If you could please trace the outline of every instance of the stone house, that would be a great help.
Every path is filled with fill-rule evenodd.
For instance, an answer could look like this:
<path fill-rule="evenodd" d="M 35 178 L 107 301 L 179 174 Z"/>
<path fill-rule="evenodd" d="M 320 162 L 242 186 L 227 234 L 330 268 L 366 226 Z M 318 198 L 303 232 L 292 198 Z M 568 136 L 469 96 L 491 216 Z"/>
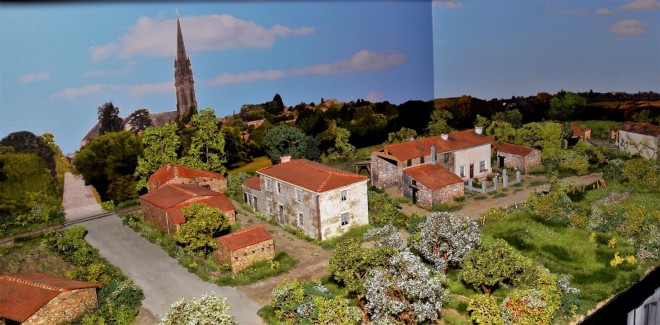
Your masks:
<path fill-rule="evenodd" d="M 175 234 L 179 226 L 186 221 L 182 209 L 194 203 L 202 203 L 214 208 L 217 208 L 223 212 L 232 225 L 235 221 L 235 208 L 231 202 L 224 194 L 216 192 L 195 184 L 166 184 L 150 191 L 140 197 L 144 219 L 162 231 L 169 234 Z"/>
<path fill-rule="evenodd" d="M 218 242 L 218 247 L 214 252 L 214 257 L 220 264 L 230 264 L 233 273 L 236 273 L 257 261 L 262 260 L 271 260 L 275 257 L 274 240 L 271 234 L 265 229 L 263 225 L 258 225 L 237 232 L 216 238 Z"/>
<path fill-rule="evenodd" d="M 463 179 L 436 163 L 434 164 L 428 163 L 404 169 L 402 179 L 402 188 L 403 196 L 412 199 L 413 203 L 430 208 L 439 203 L 450 201 L 456 197 L 460 197 L 464 195 L 464 183 Z"/>
<path fill-rule="evenodd" d="M 526 174 L 533 168 L 541 164 L 541 151 L 531 147 L 523 146 L 507 143 L 500 143 L 497 147 L 497 166 L 502 169 L 507 168 L 514 168 L 521 171 L 522 173 Z"/>
<path fill-rule="evenodd" d="M 16 274 L 0 275 L 0 323 L 45 324 L 61 324 L 70 322 L 97 308 L 97 296 L 96 289 L 98 285 L 94 283 L 70 280 L 46 274 L 35 273 L 31 274 Z"/>
<path fill-rule="evenodd" d="M 291 160 L 287 157 L 282 157 L 282 163 L 259 169 L 256 175 L 242 183 L 245 201 L 256 211 L 274 217 L 279 224 L 286 225 L 302 230 L 306 235 L 319 240 L 323 240 L 345 233 L 351 226 L 368 224 L 368 209 L 367 186 L 368 178 L 363 176 L 304 159 L 295 159 Z"/>
<path fill-rule="evenodd" d="M 213 191 L 223 193 L 226 189 L 227 183 L 226 179 L 222 174 L 214 172 L 191 168 L 190 167 L 173 164 L 165 164 L 151 175 L 147 183 L 150 189 L 154 189 L 167 184 L 197 184 Z"/>
<path fill-rule="evenodd" d="M 633 154 L 638 154 L 644 158 L 659 159 L 660 137 L 660 127 L 647 122 L 643 123 L 628 121 L 621 125 L 616 134 L 615 143 L 620 151 L 624 151 Z"/>
<path fill-rule="evenodd" d="M 377 187 L 382 188 L 398 186 L 400 195 L 404 195 L 404 190 L 408 185 L 403 182 L 404 170 L 426 164 L 438 164 L 463 180 L 470 178 L 479 178 L 486 177 L 491 171 L 491 151 L 492 139 L 482 134 L 482 128 L 476 126 L 474 130 L 470 129 L 412 141 L 387 145 L 381 150 L 372 152 L 371 158 L 372 184 Z M 451 175 L 444 173 L 436 177 L 445 177 Z"/>

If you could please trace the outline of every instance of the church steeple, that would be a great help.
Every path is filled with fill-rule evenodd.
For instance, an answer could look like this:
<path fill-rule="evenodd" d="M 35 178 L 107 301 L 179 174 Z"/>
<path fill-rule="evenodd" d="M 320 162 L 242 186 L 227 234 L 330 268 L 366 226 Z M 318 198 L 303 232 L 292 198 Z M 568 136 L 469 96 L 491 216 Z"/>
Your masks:
<path fill-rule="evenodd" d="M 186 53 L 184 42 L 179 19 L 178 10 L 177 11 L 177 54 L 174 63 L 174 72 L 178 114 L 180 119 L 190 112 L 190 107 L 193 106 L 197 107 L 196 97 L 195 96 L 193 75 L 190 60 Z"/>

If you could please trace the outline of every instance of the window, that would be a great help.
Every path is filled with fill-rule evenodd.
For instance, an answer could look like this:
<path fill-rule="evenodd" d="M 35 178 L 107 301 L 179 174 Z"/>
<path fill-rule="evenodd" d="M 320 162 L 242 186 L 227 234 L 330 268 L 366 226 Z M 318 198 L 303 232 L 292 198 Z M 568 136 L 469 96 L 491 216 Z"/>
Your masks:
<path fill-rule="evenodd" d="M 449 161 L 449 153 L 445 153 L 444 156 L 444 163 L 448 163 Z"/>
<path fill-rule="evenodd" d="M 417 181 L 414 179 L 412 179 L 412 185 L 417 185 Z"/>
<path fill-rule="evenodd" d="M 420 157 L 420 164 L 423 164 L 425 161 L 424 157 L 422 157 L 424 156 Z"/>
<path fill-rule="evenodd" d="M 273 214 L 272 208 L 273 204 L 272 200 L 271 199 L 267 199 L 267 213 L 272 216 Z"/>
<path fill-rule="evenodd" d="M 282 188 L 283 190 L 282 184 L 281 182 L 277 182 L 277 192 L 278 194 L 282 194 Z"/>
<path fill-rule="evenodd" d="M 302 202 L 303 200 L 303 194 L 302 190 L 298 189 L 295 190 L 296 194 L 296 201 L 298 202 Z"/>
<path fill-rule="evenodd" d="M 303 213 L 300 213 L 299 211 L 298 216 L 298 225 L 299 227 L 303 227 L 304 225 L 304 217 Z"/>
<path fill-rule="evenodd" d="M 267 178 L 266 177 L 265 182 L 266 191 L 272 191 L 272 179 Z"/>
<path fill-rule="evenodd" d="M 465 168 L 464 166 L 460 166 L 459 169 L 459 176 L 461 177 L 465 177 Z"/>
<path fill-rule="evenodd" d="M 342 213 L 341 216 L 341 226 L 343 226 L 348 225 L 349 221 L 349 217 L 348 213 Z"/>
<path fill-rule="evenodd" d="M 412 165 L 412 160 L 407 160 L 407 167 L 413 166 Z"/>
<path fill-rule="evenodd" d="M 346 190 L 342 190 L 340 193 L 341 200 L 342 202 L 347 201 L 347 192 Z"/>
<path fill-rule="evenodd" d="M 486 162 L 487 161 L 483 160 L 481 162 L 480 160 L 479 166 L 479 170 L 481 171 L 485 171 L 486 169 Z"/>

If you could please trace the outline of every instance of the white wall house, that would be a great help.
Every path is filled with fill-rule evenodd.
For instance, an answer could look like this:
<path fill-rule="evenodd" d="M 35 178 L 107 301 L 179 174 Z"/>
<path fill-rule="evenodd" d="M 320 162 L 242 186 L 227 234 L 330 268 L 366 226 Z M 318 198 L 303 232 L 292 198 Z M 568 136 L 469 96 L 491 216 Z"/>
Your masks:
<path fill-rule="evenodd" d="M 658 159 L 659 157 L 660 139 L 660 126 L 654 125 L 650 123 L 640 123 L 629 121 L 623 124 L 618 130 L 616 138 L 616 143 L 619 150 L 627 152 L 631 154 L 638 154 L 645 158 Z"/>

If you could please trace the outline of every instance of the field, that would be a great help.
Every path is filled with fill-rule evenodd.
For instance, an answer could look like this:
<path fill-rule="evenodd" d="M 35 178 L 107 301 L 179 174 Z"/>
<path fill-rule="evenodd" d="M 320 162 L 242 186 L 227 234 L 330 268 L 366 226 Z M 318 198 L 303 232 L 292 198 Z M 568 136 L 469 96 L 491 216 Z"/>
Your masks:
<path fill-rule="evenodd" d="M 262 156 L 253 159 L 253 161 L 248 163 L 242 162 L 236 164 L 231 166 L 232 169 L 227 171 L 229 175 L 235 174 L 241 172 L 253 173 L 257 170 L 261 168 L 267 167 L 273 164 L 267 156 Z"/>

